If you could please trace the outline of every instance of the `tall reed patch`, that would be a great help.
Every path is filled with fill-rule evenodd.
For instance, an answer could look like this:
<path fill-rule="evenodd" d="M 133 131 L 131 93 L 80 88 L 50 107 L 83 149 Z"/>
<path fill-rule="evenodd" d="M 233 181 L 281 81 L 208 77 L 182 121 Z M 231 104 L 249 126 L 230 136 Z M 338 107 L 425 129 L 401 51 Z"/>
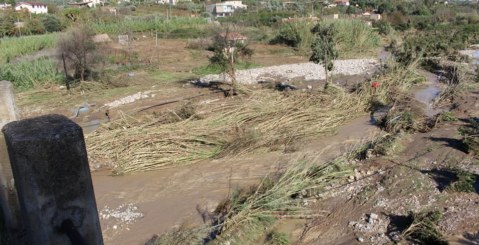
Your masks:
<path fill-rule="evenodd" d="M 376 48 L 378 48 L 380 43 L 380 36 L 372 28 L 368 26 L 363 22 L 359 20 L 349 19 L 342 19 L 338 20 L 328 20 L 323 22 L 330 24 L 334 24 L 337 31 L 336 40 L 340 58 L 346 58 L 361 57 L 375 55 Z"/>
<path fill-rule="evenodd" d="M 354 58 L 376 56 L 376 50 L 380 44 L 380 35 L 360 20 L 348 19 L 342 19 L 340 20 L 326 20 L 321 22 L 327 25 L 331 24 L 335 26 L 336 32 L 336 48 L 339 54 L 339 58 Z M 314 25 L 313 22 L 303 21 L 305 22 L 296 22 L 283 24 L 279 29 L 275 37 L 270 41 L 273 45 L 274 43 L 283 44 L 296 48 L 302 55 L 308 55 L 310 51 L 313 39 L 313 35 L 311 33 L 311 29 Z"/>
<path fill-rule="evenodd" d="M 30 54 L 43 49 L 47 48 L 51 48 L 55 46 L 56 40 L 58 35 L 54 33 L 53 34 L 49 34 L 33 36 L 16 37 L 6 38 L 2 38 L 0 41 L 0 64 L 7 63 L 20 56 Z"/>
<path fill-rule="evenodd" d="M 11 81 L 16 88 L 22 90 L 54 84 L 58 84 L 62 81 L 63 77 L 59 71 L 57 71 L 55 62 L 51 60 L 47 59 L 39 59 L 32 61 L 23 61 L 16 63 L 9 63 L 0 65 L 0 80 L 6 80 Z"/>

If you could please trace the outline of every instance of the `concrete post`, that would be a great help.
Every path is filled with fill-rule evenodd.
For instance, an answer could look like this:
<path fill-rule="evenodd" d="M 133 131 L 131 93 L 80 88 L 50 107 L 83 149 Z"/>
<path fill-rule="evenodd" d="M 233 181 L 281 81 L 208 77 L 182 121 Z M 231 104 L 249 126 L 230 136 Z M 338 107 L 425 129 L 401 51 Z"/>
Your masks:
<path fill-rule="evenodd" d="M 92 245 L 103 244 L 101 232 L 83 135 L 82 128 L 64 116 L 56 115 L 49 115 L 10 123 L 4 126 L 3 130 L 11 163 L 22 214 L 22 219 L 25 229 L 26 243 L 31 244 L 87 244 Z"/>
<path fill-rule="evenodd" d="M 5 228 L 11 233 L 16 233 L 16 231 L 20 231 L 22 228 L 20 222 L 20 209 L 14 185 L 13 176 L 7 150 L 3 134 L 0 134 L 0 205 L 3 216 L 3 220 L 5 224 Z M 13 91 L 13 87 L 11 83 L 7 81 L 0 81 L 0 129 L 7 123 L 17 120 L 18 116 L 17 116 Z"/>

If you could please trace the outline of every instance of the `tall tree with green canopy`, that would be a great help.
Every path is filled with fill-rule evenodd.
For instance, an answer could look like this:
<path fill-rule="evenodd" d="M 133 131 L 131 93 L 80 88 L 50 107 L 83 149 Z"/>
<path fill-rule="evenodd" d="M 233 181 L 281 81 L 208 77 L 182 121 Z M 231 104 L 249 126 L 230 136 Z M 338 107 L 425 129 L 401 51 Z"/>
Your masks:
<path fill-rule="evenodd" d="M 312 52 L 309 60 L 317 64 L 321 64 L 324 66 L 326 77 L 325 90 L 329 85 L 329 81 L 328 72 L 332 71 L 334 66 L 334 60 L 338 57 L 338 53 L 335 47 L 335 37 L 336 31 L 333 25 L 317 24 L 311 31 L 314 36 L 314 40 L 311 46 Z"/>

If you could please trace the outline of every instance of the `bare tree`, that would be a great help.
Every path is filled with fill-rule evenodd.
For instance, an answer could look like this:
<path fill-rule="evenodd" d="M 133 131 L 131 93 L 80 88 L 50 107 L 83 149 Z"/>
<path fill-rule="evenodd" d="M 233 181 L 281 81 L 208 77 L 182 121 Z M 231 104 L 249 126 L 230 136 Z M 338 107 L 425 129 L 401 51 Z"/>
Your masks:
<path fill-rule="evenodd" d="M 57 44 L 57 48 L 60 56 L 70 67 L 74 69 L 74 78 L 85 80 L 86 75 L 89 75 L 91 70 L 89 66 L 92 59 L 93 53 L 95 49 L 95 44 L 92 39 L 94 33 L 92 29 L 86 26 L 79 26 L 69 29 L 65 34 L 61 36 Z M 65 67 L 65 72 L 67 72 L 66 65 Z"/>

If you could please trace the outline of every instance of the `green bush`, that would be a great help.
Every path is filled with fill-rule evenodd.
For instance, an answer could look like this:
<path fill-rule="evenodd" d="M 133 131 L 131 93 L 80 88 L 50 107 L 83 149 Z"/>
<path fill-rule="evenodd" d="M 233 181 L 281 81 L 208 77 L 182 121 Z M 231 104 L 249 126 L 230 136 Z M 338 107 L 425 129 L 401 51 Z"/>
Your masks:
<path fill-rule="evenodd" d="M 459 133 L 463 136 L 463 142 L 466 146 L 468 152 L 478 156 L 479 152 L 479 120 L 476 118 L 471 118 L 468 125 L 460 127 L 459 129 Z"/>
<path fill-rule="evenodd" d="M 433 211 L 429 212 L 422 212 L 416 213 L 410 212 L 407 219 L 411 221 L 410 225 L 402 234 L 403 238 L 416 244 L 426 245 L 429 244 L 444 245 L 448 244 L 444 237 L 441 233 L 437 227 L 437 223 L 439 222 L 442 217 L 442 213 L 439 211 Z"/>
<path fill-rule="evenodd" d="M 26 34 L 33 35 L 44 34 L 46 30 L 43 24 L 43 22 L 38 19 L 31 19 L 26 23 L 25 28 Z"/>
<path fill-rule="evenodd" d="M 49 32 L 57 32 L 62 30 L 63 28 L 63 27 L 59 19 L 53 15 L 46 15 L 42 20 L 44 26 L 46 31 Z"/>
<path fill-rule="evenodd" d="M 384 35 L 389 35 L 392 31 L 393 29 L 389 22 L 382 20 L 381 20 L 373 23 L 373 27 L 377 28 L 379 34 Z"/>
<path fill-rule="evenodd" d="M 452 183 L 446 189 L 446 190 L 454 192 L 462 192 L 471 193 L 476 192 L 475 185 L 477 180 L 478 182 L 479 180 L 476 176 L 475 174 L 459 169 L 453 169 L 452 172 L 456 174 L 457 180 Z"/>
<path fill-rule="evenodd" d="M 302 42 L 305 35 L 308 35 L 307 32 L 309 32 L 310 26 L 309 26 L 305 23 L 288 23 L 281 26 L 276 37 L 272 40 L 271 41 L 272 44 L 284 44 L 289 46 L 292 47 L 298 48 Z M 307 29 L 307 31 L 304 30 Z"/>

